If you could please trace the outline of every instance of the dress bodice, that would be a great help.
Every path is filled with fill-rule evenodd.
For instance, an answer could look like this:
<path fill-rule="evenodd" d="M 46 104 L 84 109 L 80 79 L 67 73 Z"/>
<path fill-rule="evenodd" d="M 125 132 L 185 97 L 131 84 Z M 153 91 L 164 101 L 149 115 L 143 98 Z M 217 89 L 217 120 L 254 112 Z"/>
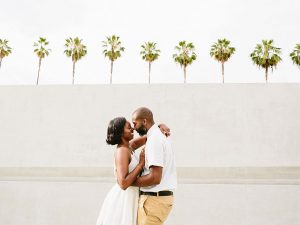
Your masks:
<path fill-rule="evenodd" d="M 138 164 L 139 162 L 139 157 L 134 151 L 131 155 L 131 161 L 129 165 L 129 172 L 133 171 Z"/>

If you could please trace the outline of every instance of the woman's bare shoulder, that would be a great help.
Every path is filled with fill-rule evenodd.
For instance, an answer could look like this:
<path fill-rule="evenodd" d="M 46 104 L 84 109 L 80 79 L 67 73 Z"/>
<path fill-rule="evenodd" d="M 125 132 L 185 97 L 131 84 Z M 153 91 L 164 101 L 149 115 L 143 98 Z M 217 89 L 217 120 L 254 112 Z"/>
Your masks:
<path fill-rule="evenodd" d="M 124 159 L 124 158 L 128 159 L 132 158 L 130 156 L 130 148 L 123 146 L 119 147 L 118 146 L 115 152 L 115 158 L 118 159 Z"/>

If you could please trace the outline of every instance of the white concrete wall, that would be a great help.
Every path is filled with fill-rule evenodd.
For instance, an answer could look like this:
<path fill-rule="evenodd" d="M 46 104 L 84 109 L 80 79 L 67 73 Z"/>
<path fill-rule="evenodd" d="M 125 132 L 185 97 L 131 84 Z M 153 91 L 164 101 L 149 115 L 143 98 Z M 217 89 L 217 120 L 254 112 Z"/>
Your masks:
<path fill-rule="evenodd" d="M 113 184 L 111 165 L 114 147 L 106 146 L 105 141 L 106 130 L 109 120 L 116 116 L 124 116 L 130 120 L 132 111 L 139 106 L 147 106 L 152 109 L 157 122 L 163 121 L 171 127 L 174 150 L 176 154 L 180 184 L 176 196 L 176 203 L 167 225 L 197 224 L 218 225 L 300 225 L 300 119 L 300 84 L 189 84 L 187 85 L 116 85 L 58 86 L 0 86 L 0 225 L 78 225 L 94 224 L 103 199 L 107 191 Z"/>
<path fill-rule="evenodd" d="M 208 85 L 117 85 L 71 86 L 48 86 L 0 87 L 0 132 L 1 136 L 0 149 L 0 166 L 111 166 L 110 159 L 113 147 L 107 146 L 105 142 L 106 130 L 109 120 L 116 116 L 124 116 L 130 120 L 132 111 L 140 106 L 147 106 L 152 109 L 157 122 L 163 121 L 171 127 L 172 131 L 173 145 L 176 152 L 178 166 L 295 166 L 300 165 L 300 156 L 299 152 L 300 140 L 299 136 L 300 128 L 300 84 L 232 84 L 220 85 L 216 84 Z"/>

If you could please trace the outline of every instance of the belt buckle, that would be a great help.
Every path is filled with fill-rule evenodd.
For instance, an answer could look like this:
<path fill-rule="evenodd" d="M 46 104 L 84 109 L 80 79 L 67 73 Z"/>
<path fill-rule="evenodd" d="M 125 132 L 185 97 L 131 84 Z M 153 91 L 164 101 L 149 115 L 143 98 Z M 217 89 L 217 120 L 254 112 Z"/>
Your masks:
<path fill-rule="evenodd" d="M 157 194 L 156 197 L 159 197 L 159 192 L 155 193 Z"/>

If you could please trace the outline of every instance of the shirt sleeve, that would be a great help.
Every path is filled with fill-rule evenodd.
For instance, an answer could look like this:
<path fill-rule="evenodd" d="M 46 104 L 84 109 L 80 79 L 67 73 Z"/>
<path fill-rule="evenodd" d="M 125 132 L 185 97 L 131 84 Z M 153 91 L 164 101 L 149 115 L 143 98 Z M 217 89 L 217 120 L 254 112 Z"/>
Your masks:
<path fill-rule="evenodd" d="M 164 165 L 164 152 L 163 141 L 158 137 L 154 137 L 150 139 L 149 139 L 147 144 L 146 147 L 146 154 L 148 167 L 152 166 L 156 166 L 163 167 Z"/>

